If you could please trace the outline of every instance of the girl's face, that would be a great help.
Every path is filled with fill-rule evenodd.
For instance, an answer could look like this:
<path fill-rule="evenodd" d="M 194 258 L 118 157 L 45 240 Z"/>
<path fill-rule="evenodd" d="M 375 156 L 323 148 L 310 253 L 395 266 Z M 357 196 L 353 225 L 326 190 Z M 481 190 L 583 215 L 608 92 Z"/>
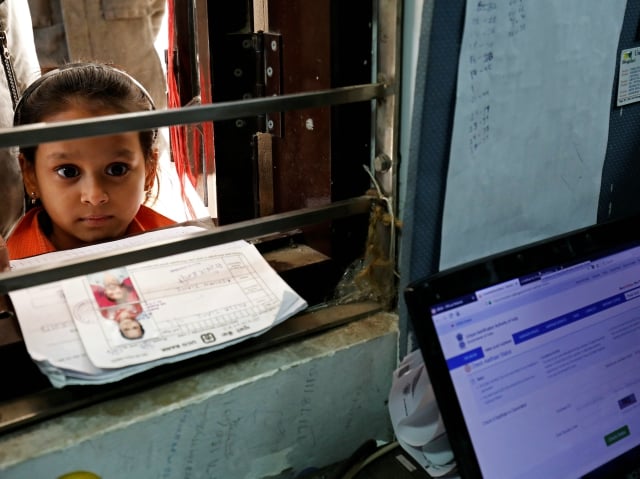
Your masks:
<path fill-rule="evenodd" d="M 126 338 L 131 339 L 137 339 L 143 336 L 143 332 L 140 324 L 137 320 L 129 318 L 124 318 L 119 323 L 119 328 L 122 333 Z"/>
<path fill-rule="evenodd" d="M 53 229 L 50 240 L 57 249 L 64 250 L 123 236 L 143 201 L 144 191 L 152 185 L 157 153 L 146 162 L 137 131 L 119 134 L 82 139 L 44 143 L 36 147 L 35 166 L 20 158 L 27 193 L 35 192 L 51 219 Z M 43 118 L 43 122 L 56 122 L 90 118 L 116 113 L 112 111 L 91 111 L 80 106 L 72 106 L 65 111 Z"/>

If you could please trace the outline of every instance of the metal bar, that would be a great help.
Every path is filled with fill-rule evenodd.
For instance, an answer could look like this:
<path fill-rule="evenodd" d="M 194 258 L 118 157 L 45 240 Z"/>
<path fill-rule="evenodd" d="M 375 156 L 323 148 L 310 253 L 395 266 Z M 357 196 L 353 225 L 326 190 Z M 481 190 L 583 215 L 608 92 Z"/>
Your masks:
<path fill-rule="evenodd" d="M 45 142 L 56 141 L 151 129 L 164 126 L 198 123 L 255 116 L 265 113 L 311 108 L 366 101 L 381 98 L 394 92 L 385 83 L 372 83 L 318 91 L 283 95 L 272 97 L 257 98 L 153 111 L 101 116 L 95 118 L 46 124 L 42 123 L 0 129 L 0 147 L 23 146 L 34 146 Z"/>
<path fill-rule="evenodd" d="M 189 62 L 191 66 L 190 84 L 192 91 L 192 97 L 201 97 L 201 82 L 198 59 L 199 55 L 199 51 L 198 40 L 199 36 L 198 31 L 198 26 L 196 26 L 196 17 L 197 17 L 195 0 L 188 1 L 187 20 L 188 29 L 187 34 L 188 44 Z"/>
<path fill-rule="evenodd" d="M 32 267 L 4 273 L 0 273 L 0 294 L 5 294 L 11 291 L 118 267 L 204 248 L 242 239 L 249 239 L 319 223 L 333 219 L 368 213 L 375 196 L 361 196 L 323 206 L 298 210 L 218 227 L 180 240 L 159 241 L 148 245 L 128 248 L 116 254 L 106 253 L 90 255 L 76 261 L 52 262 L 45 266 Z"/>
<path fill-rule="evenodd" d="M 397 185 L 399 130 L 399 89 L 401 69 L 402 49 L 401 29 L 402 13 L 402 2 L 398 0 L 378 0 L 378 24 L 377 63 L 379 70 L 379 78 L 384 78 L 388 83 L 396 86 L 395 95 L 390 95 L 377 105 L 375 134 L 376 138 L 376 157 L 383 155 L 391 160 L 390 165 L 380 168 L 376 168 L 378 182 L 385 195 L 395 198 Z"/>

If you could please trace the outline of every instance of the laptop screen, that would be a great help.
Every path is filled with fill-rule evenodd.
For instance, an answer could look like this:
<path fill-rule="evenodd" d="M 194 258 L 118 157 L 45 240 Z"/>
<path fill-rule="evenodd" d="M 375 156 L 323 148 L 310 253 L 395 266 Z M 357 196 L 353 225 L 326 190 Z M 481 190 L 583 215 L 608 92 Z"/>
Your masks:
<path fill-rule="evenodd" d="M 637 219 L 593 227 L 474 262 L 413 283 L 405 292 L 411 320 L 462 477 L 509 478 L 640 477 L 640 245 Z"/>

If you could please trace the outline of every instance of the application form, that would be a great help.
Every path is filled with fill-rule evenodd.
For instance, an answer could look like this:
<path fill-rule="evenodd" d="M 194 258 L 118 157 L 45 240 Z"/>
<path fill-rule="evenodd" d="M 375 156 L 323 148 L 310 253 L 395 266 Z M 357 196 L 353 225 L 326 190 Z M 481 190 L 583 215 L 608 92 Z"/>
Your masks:
<path fill-rule="evenodd" d="M 263 333 L 306 307 L 307 303 L 279 277 L 253 245 L 245 241 L 236 241 L 163 258 L 15 291 L 10 294 L 29 354 L 56 387 L 72 384 L 94 384 L 114 381 L 161 364 L 176 361 L 222 348 Z M 147 233 L 116 241 L 12 262 L 13 270 L 64 259 L 76 259 L 99 252 L 111 251 L 170 238 L 179 239 L 203 229 L 196 227 L 177 227 Z M 127 294 L 109 302 L 106 292 L 112 283 L 127 285 Z M 125 326 L 125 322 L 137 331 L 135 338 Z"/>

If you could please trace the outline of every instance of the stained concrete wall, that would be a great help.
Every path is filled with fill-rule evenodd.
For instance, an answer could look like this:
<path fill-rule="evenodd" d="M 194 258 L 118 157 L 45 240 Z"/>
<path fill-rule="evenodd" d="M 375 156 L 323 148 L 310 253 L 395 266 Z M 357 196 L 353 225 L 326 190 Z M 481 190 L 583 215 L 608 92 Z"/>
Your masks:
<path fill-rule="evenodd" d="M 396 315 L 380 313 L 318 335 L 224 365 L 213 370 L 167 384 L 146 392 L 106 402 L 0 437 L 0 477 L 4 479 L 53 479 L 75 470 L 91 471 L 103 478 L 176 478 L 181 479 L 210 478 L 291 478 L 309 466 L 324 466 L 345 458 L 368 438 L 389 442 L 393 437 L 386 402 L 397 361 L 398 333 Z"/>

